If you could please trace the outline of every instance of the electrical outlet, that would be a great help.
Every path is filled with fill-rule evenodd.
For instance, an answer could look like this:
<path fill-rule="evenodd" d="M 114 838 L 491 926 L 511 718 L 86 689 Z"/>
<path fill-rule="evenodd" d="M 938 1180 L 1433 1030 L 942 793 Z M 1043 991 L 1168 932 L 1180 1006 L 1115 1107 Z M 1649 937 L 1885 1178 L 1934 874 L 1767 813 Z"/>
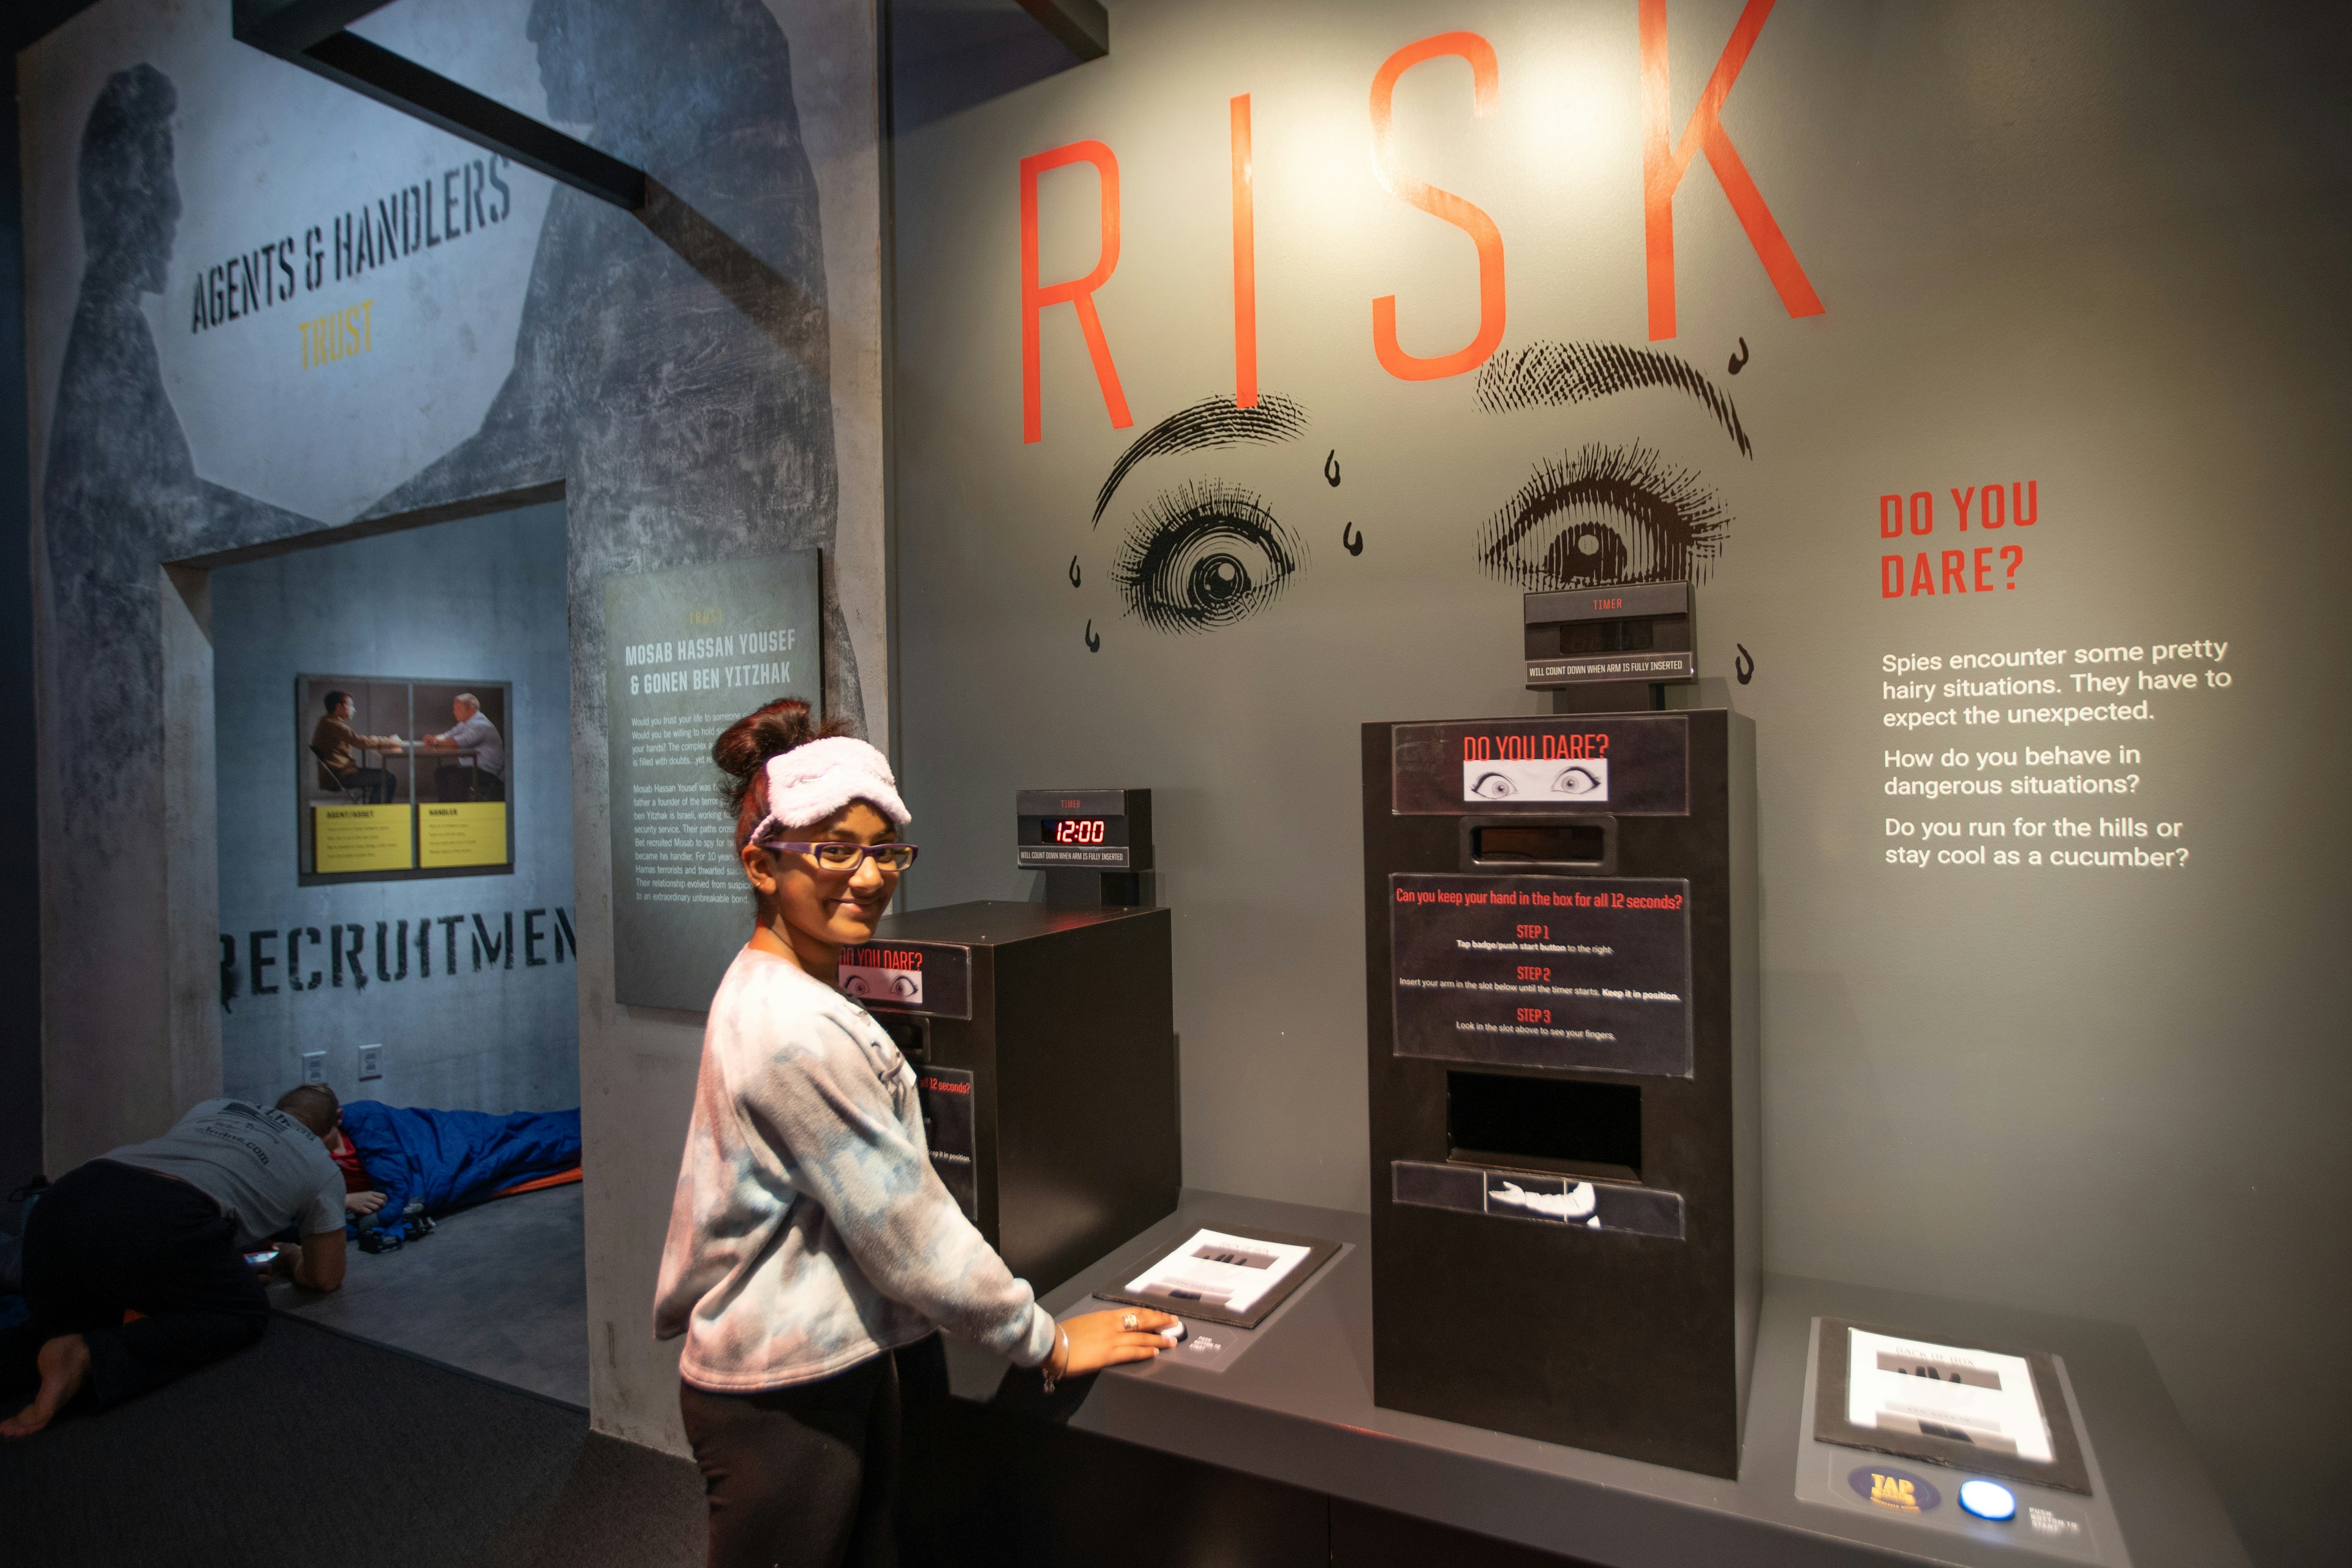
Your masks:
<path fill-rule="evenodd" d="M 363 1081 L 382 1079 L 382 1058 L 383 1047 L 380 1043 L 362 1046 L 359 1050 L 358 1078 Z"/>
<path fill-rule="evenodd" d="M 326 1053 L 322 1051 L 302 1053 L 304 1083 L 325 1083 L 327 1077 Z"/>

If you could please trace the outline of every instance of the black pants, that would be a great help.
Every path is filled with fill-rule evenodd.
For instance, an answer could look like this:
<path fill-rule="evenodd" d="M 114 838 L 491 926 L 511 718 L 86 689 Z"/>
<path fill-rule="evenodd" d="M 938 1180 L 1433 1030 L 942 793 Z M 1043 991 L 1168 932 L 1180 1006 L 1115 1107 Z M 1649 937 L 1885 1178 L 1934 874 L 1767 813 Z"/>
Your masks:
<path fill-rule="evenodd" d="M 893 1353 L 878 1355 L 829 1379 L 753 1395 L 715 1394 L 681 1383 L 680 1402 L 686 1430 L 705 1481 L 709 1510 L 708 1561 L 711 1568 L 894 1568 L 898 1557 L 902 1449 L 926 1453 L 929 1403 L 947 1394 L 943 1351 L 936 1335 Z"/>
<path fill-rule="evenodd" d="M 451 765 L 436 769 L 435 781 L 437 798 L 444 803 L 459 803 L 468 801 L 501 802 L 504 798 L 503 778 L 480 769 Z"/>
<path fill-rule="evenodd" d="M 0 1392 L 26 1392 L 37 1384 L 37 1352 L 50 1337 L 79 1332 L 87 1342 L 92 1363 L 85 1399 L 105 1409 L 260 1340 L 268 1322 L 267 1291 L 242 1262 L 233 1227 L 210 1198 L 189 1184 L 152 1173 L 100 1160 L 79 1167 L 47 1188 L 27 1216 L 24 1238 L 24 1291 L 31 1313 L 28 1321 L 0 1334 Z M 124 1324 L 126 1309 L 145 1316 Z"/>
<path fill-rule="evenodd" d="M 387 804 L 396 802 L 398 795 L 398 778 L 389 771 L 382 768 L 360 767 L 338 776 L 338 782 L 343 788 L 359 790 L 369 804 Z"/>

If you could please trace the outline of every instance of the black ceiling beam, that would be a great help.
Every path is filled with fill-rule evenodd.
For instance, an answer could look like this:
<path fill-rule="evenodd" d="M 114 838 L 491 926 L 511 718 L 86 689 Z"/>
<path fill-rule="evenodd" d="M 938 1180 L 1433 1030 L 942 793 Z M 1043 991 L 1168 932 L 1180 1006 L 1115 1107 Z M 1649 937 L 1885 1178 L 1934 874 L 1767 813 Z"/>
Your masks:
<path fill-rule="evenodd" d="M 232 24 L 235 38 L 281 58 L 292 58 L 373 11 L 383 8 L 390 0 L 234 0 Z"/>
<path fill-rule="evenodd" d="M 328 79 L 633 213 L 646 206 L 647 184 L 644 172 L 347 30 L 345 24 L 381 7 L 387 0 L 236 0 L 233 26 L 236 39 L 304 68 Z"/>
<path fill-rule="evenodd" d="M 1017 0 L 1020 6 L 1066 47 L 1081 63 L 1102 58 L 1109 53 L 1109 18 L 1098 0 Z"/>

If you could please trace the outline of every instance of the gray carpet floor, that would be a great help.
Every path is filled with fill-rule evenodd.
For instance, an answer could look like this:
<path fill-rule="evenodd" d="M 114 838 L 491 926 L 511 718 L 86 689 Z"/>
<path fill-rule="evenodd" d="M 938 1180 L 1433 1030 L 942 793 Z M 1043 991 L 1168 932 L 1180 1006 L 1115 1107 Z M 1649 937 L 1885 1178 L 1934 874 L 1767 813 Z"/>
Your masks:
<path fill-rule="evenodd" d="M 703 1561 L 705 1504 L 692 1463 L 590 1433 L 584 1413 L 278 1315 L 261 1343 L 110 1413 L 71 1413 L 34 1439 L 0 1444 L 0 1562 L 55 1568 L 174 1568 L 225 1564 L 351 1568 L 688 1568 Z"/>
<path fill-rule="evenodd" d="M 393 1252 L 369 1255 L 352 1246 L 344 1286 L 331 1296 L 305 1292 L 280 1278 L 270 1286 L 271 1305 L 296 1317 L 585 1408 L 589 1402 L 589 1346 L 585 1302 L 583 1185 L 576 1184 L 501 1199 L 446 1216 L 432 1235 Z"/>

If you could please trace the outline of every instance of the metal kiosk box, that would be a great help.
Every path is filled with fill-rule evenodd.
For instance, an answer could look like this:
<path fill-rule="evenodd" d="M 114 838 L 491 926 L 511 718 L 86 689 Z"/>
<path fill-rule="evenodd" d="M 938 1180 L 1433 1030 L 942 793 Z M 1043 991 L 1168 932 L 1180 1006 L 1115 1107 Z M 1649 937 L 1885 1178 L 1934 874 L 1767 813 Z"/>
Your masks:
<path fill-rule="evenodd" d="M 868 944 L 842 950 L 840 981 L 891 1033 L 916 1069 L 934 1166 L 974 1222 L 1015 1271 L 1043 1294 L 1176 1208 L 1181 1180 L 1177 1066 L 1172 1015 L 1171 917 L 1168 910 L 982 900 L 885 917 Z"/>
<path fill-rule="evenodd" d="M 1692 710 L 1365 725 L 1362 752 L 1375 1396 L 1381 1405 L 1727 1478 L 1736 1477 L 1759 1298 L 1753 722 L 1725 710 Z"/>

